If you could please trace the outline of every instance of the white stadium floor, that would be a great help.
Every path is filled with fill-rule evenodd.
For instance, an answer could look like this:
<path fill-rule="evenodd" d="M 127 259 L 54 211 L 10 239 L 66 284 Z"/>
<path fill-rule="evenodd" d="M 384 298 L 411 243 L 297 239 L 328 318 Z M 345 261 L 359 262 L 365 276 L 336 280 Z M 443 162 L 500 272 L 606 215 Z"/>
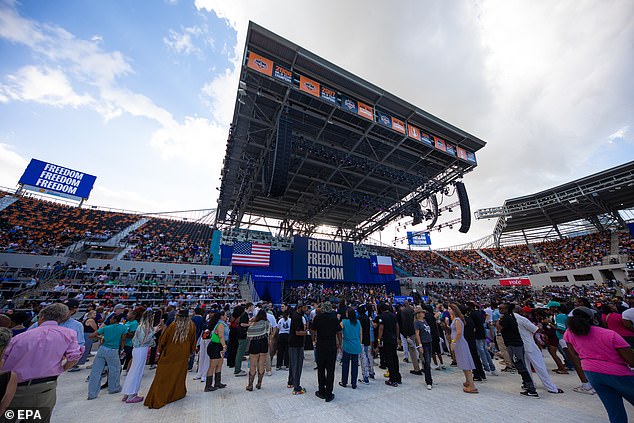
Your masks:
<path fill-rule="evenodd" d="M 245 391 L 247 377 L 233 377 L 233 369 L 223 368 L 223 381 L 228 388 L 207 393 L 203 392 L 203 383 L 193 379 L 194 373 L 188 373 L 187 382 L 188 392 L 186 398 L 157 410 L 151 410 L 140 404 L 128 404 L 121 402 L 122 394 L 110 395 L 103 389 L 98 398 L 91 401 L 86 400 L 88 370 L 63 374 L 58 381 L 57 400 L 52 422 L 155 422 L 159 423 L 186 422 L 317 422 L 420 422 L 425 421 L 462 422 L 522 422 L 599 423 L 608 421 L 606 412 L 597 396 L 573 392 L 572 388 L 579 385 L 576 374 L 562 375 L 552 374 L 553 380 L 566 393 L 556 395 L 547 393 L 534 373 L 540 399 L 528 398 L 519 395 L 521 379 L 517 374 L 503 374 L 499 376 L 489 376 L 486 383 L 476 383 L 480 393 L 476 395 L 462 393 L 463 373 L 454 367 L 440 372 L 433 370 L 434 386 L 432 391 L 425 390 L 424 377 L 410 374 L 411 364 L 400 362 L 404 383 L 395 389 L 384 384 L 383 371 L 376 366 L 377 379 L 367 386 L 360 383 L 356 390 L 338 387 L 342 367 L 338 366 L 335 381 L 335 400 L 327 404 L 314 395 L 317 383 L 316 373 L 313 369 L 313 351 L 306 351 L 301 385 L 307 389 L 306 395 L 294 396 L 286 387 L 287 371 L 274 371 L 271 377 L 265 377 L 262 390 Z M 140 394 L 145 394 L 149 388 L 155 371 L 146 366 Z M 629 418 L 634 420 L 634 407 L 626 403 Z M 552 368 L 552 361 L 547 357 L 547 365 Z"/>

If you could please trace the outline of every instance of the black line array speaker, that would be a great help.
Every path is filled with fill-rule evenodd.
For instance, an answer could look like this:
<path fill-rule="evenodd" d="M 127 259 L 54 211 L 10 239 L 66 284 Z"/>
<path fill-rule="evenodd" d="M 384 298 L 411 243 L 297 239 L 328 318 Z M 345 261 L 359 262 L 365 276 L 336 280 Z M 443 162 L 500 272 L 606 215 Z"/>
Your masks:
<path fill-rule="evenodd" d="M 432 214 L 432 220 L 430 224 L 428 225 L 428 229 L 430 229 L 436 224 L 438 217 L 438 203 L 437 198 L 435 194 L 433 194 L 430 198 L 431 202 L 432 210 L 431 208 Z"/>
<path fill-rule="evenodd" d="M 466 233 L 469 231 L 471 223 L 471 218 L 470 207 L 468 198 L 465 186 L 462 182 L 456 182 L 456 189 L 460 205 L 461 213 L 461 225 L 458 232 Z"/>
<path fill-rule="evenodd" d="M 287 187 L 288 179 L 288 174 L 290 166 L 292 149 L 292 121 L 284 112 L 278 122 L 276 142 L 272 157 L 270 183 L 268 193 L 271 197 L 279 197 L 283 195 Z"/>

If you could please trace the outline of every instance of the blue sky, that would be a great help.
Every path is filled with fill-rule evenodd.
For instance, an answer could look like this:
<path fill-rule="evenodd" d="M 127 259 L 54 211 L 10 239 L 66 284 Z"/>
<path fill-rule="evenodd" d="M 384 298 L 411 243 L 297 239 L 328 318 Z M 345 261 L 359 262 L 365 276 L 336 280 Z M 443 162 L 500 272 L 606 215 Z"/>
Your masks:
<path fill-rule="evenodd" d="M 271 3 L 258 0 L 88 1 L 0 1 L 0 186 L 13 187 L 32 156 L 98 176 L 89 204 L 151 212 L 214 207 L 227 134 L 233 107 L 248 20 L 254 21 L 346 69 L 473 134 L 489 143 L 478 156 L 479 168 L 465 178 L 473 209 L 500 205 L 504 199 L 536 192 L 634 159 L 634 46 L 634 3 L 627 0 L 601 1 L 475 1 L 407 0 L 369 4 L 361 0 L 312 2 L 283 0 Z M 431 236 L 436 246 L 467 242 L 490 233 L 494 222 L 475 222 L 469 235 L 446 231 Z M 387 229 L 382 238 L 385 242 L 395 235 Z"/>

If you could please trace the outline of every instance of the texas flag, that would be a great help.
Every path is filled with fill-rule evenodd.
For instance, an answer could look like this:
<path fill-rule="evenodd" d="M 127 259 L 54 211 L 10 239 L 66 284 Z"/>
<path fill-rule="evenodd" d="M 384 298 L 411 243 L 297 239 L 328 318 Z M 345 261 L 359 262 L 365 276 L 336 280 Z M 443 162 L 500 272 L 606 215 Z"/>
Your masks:
<path fill-rule="evenodd" d="M 392 258 L 387 256 L 374 256 L 374 255 L 370 257 L 371 271 L 372 273 L 383 274 L 392 274 L 394 273 L 392 261 Z"/>

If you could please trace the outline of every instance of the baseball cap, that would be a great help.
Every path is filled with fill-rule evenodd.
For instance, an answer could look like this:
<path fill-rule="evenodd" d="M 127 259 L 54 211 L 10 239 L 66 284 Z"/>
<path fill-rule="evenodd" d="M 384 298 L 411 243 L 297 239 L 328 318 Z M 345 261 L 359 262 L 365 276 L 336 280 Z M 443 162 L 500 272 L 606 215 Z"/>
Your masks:
<path fill-rule="evenodd" d="M 125 306 L 122 304 L 117 304 L 116 306 L 115 304 L 114 310 L 123 309 L 125 309 Z"/>
<path fill-rule="evenodd" d="M 559 307 L 562 305 L 559 302 L 550 300 L 552 301 L 549 301 L 546 307 L 548 308 L 555 307 Z"/>

